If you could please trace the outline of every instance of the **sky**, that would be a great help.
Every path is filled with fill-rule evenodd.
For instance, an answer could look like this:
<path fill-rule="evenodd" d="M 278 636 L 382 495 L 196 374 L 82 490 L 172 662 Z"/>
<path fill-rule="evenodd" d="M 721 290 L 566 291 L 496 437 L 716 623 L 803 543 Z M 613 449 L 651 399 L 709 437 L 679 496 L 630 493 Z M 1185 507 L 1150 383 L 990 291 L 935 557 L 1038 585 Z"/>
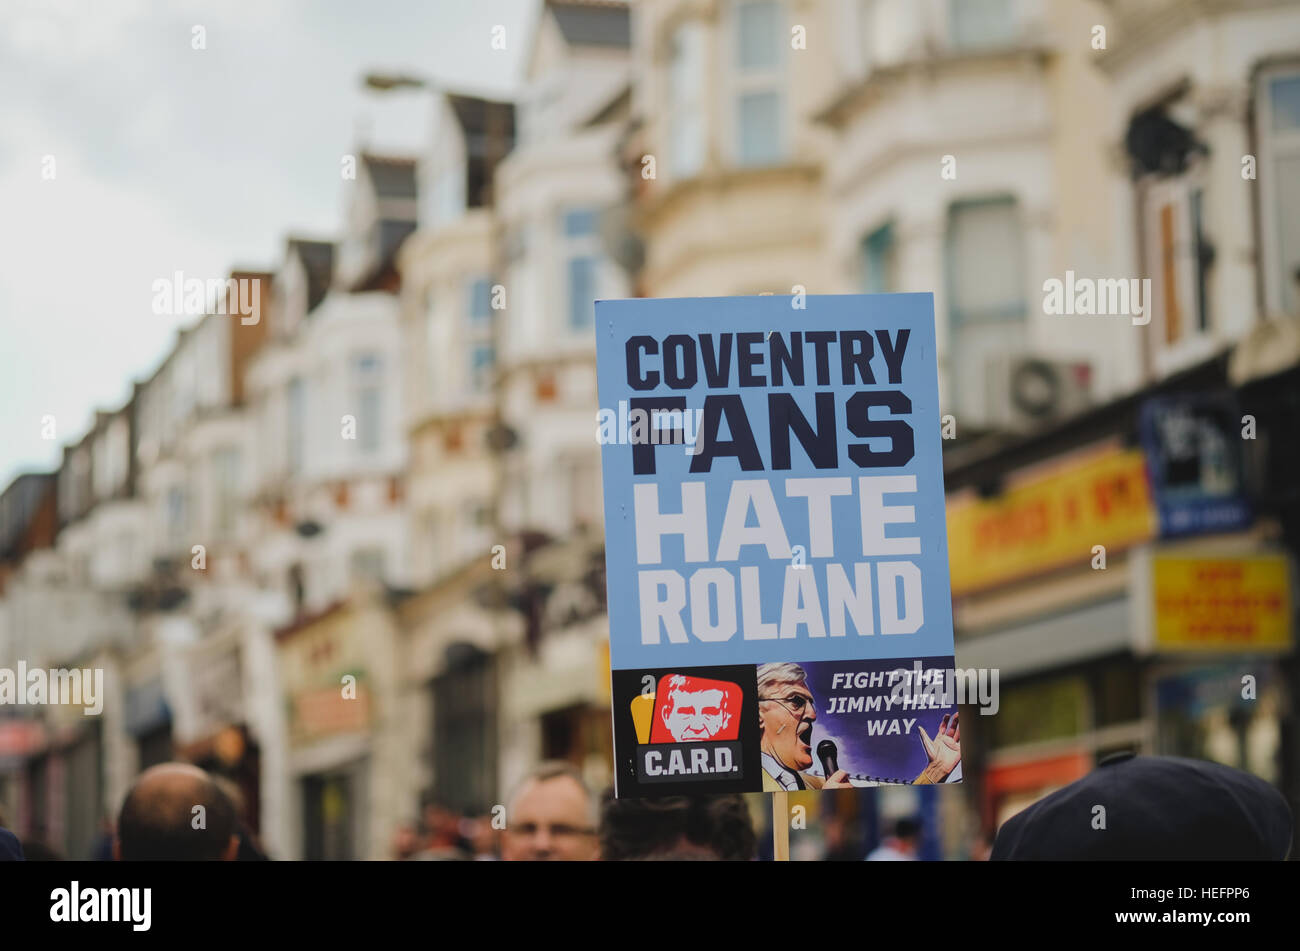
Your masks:
<path fill-rule="evenodd" d="M 153 372 L 191 317 L 154 314 L 152 282 L 180 271 L 187 277 L 220 278 L 236 265 L 274 269 L 282 262 L 285 235 L 337 238 L 347 195 L 340 159 L 364 145 L 377 151 L 415 153 L 427 142 L 432 98 L 424 91 L 377 93 L 364 89 L 360 78 L 369 71 L 404 72 L 469 92 L 507 96 L 517 88 L 541 0 L 5 0 L 0 6 L 0 403 L 0 490 L 21 472 L 55 469 L 64 445 L 83 436 L 97 409 L 117 409 L 128 399 L 133 382 Z M 504 25 L 504 49 L 493 49 L 492 33 Z M 52 416 L 54 439 L 43 438 Z"/>

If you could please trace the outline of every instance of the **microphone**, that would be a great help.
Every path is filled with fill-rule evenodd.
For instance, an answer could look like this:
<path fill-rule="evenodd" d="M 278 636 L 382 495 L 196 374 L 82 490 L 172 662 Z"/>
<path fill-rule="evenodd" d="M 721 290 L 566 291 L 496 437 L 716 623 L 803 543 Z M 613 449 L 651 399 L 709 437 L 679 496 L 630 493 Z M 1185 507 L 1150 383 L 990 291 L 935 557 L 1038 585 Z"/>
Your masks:
<path fill-rule="evenodd" d="M 827 780 L 839 770 L 837 754 L 837 747 L 834 741 L 830 739 L 824 739 L 817 745 L 816 752 L 824 771 Z"/>

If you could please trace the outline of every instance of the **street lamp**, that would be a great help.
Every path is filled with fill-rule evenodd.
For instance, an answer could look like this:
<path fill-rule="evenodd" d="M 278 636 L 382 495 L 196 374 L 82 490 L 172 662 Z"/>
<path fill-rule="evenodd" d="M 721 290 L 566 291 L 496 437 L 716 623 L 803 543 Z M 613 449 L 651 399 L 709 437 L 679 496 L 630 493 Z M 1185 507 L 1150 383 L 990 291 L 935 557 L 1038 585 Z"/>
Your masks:
<path fill-rule="evenodd" d="M 425 88 L 431 85 L 428 79 L 397 73 L 379 73 L 373 72 L 363 75 L 363 83 L 368 88 L 380 91 L 387 91 L 399 88 Z"/>

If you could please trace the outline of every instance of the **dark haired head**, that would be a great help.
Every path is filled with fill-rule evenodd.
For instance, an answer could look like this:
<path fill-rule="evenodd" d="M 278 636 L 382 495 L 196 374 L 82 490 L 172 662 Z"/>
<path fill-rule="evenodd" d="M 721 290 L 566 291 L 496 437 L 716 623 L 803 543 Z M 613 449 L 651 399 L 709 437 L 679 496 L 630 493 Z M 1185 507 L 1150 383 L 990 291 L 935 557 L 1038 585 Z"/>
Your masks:
<path fill-rule="evenodd" d="M 600 830 L 601 853 L 604 860 L 684 859 L 751 860 L 755 854 L 757 841 L 751 816 L 743 798 L 739 794 L 653 799 L 614 799 L 608 792 L 603 804 Z"/>
<path fill-rule="evenodd" d="M 117 855 L 122 861 L 152 861 L 219 860 L 233 858 L 235 851 L 235 812 L 230 800 L 207 773 L 188 764 L 168 763 L 153 767 L 138 776 L 123 802 L 117 825 Z"/>
<path fill-rule="evenodd" d="M 922 830 L 921 823 L 916 819 L 912 818 L 901 818 L 895 823 L 894 830 L 894 836 L 900 840 L 911 841 L 919 840 Z"/>

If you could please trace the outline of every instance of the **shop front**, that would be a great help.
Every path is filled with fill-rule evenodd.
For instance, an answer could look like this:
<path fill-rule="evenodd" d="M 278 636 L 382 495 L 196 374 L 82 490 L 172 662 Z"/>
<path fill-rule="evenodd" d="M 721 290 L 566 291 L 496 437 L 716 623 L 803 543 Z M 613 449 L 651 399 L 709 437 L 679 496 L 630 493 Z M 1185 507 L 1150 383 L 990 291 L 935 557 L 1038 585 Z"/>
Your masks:
<path fill-rule="evenodd" d="M 415 796 L 407 775 L 413 771 L 410 749 L 402 742 L 404 733 L 397 693 L 396 631 L 392 616 L 380 600 L 363 599 L 357 603 L 342 603 L 276 633 L 278 667 L 286 705 L 291 793 L 290 841 L 295 858 L 335 860 L 385 858 L 393 830 L 410 815 Z"/>
<path fill-rule="evenodd" d="M 963 759 L 970 804 L 987 836 L 1012 814 L 1089 771 L 1094 763 L 1115 751 L 1146 749 L 1150 732 L 1142 705 L 1141 670 L 1132 583 L 1134 558 L 1158 533 L 1158 517 L 1148 489 L 1144 454 L 1113 438 L 1006 475 L 995 492 L 963 491 L 950 496 L 948 515 L 958 668 L 996 671 L 998 687 L 992 709 L 969 704 L 962 710 Z"/>
<path fill-rule="evenodd" d="M 36 718 L 2 715 L 0 719 L 0 818 L 8 825 L 17 825 L 28 811 L 23 776 L 24 763 L 45 746 L 44 727 Z"/>
<path fill-rule="evenodd" d="M 175 757 L 192 763 L 222 779 L 227 791 L 234 798 L 240 820 L 256 835 L 261 832 L 261 759 L 259 746 L 247 725 L 244 660 L 238 631 L 232 628 L 206 637 L 186 649 L 181 659 L 188 688 L 175 728 Z"/>
<path fill-rule="evenodd" d="M 1257 510 L 1242 451 L 1250 436 L 1232 391 L 1211 381 L 1201 389 L 1132 398 L 1077 424 L 1078 433 L 1109 433 L 1084 449 L 1069 448 L 1070 432 L 1051 432 L 1003 454 L 966 466 L 950 483 L 948 518 L 958 668 L 995 668 L 1000 674 L 999 709 L 994 717 L 962 709 L 966 779 L 983 827 L 990 833 L 1015 811 L 1082 775 L 1107 755 L 1124 750 L 1210 759 L 1236 766 L 1286 787 L 1285 746 L 1292 701 L 1288 670 L 1294 658 L 1294 562 L 1276 521 Z"/>
<path fill-rule="evenodd" d="M 1193 555 L 1185 546 L 1157 550 L 1144 568 L 1144 581 L 1149 587 L 1149 635 L 1151 658 L 1146 684 L 1156 722 L 1156 748 L 1159 753 L 1213 760 L 1253 773 L 1271 782 L 1281 784 L 1282 732 L 1289 700 L 1284 666 L 1293 638 L 1293 566 L 1286 552 L 1258 550 L 1250 538 L 1238 540 L 1234 548 L 1256 549 L 1247 554 L 1211 554 L 1227 546 L 1222 539 L 1211 547 L 1197 546 Z"/>
<path fill-rule="evenodd" d="M 126 709 L 124 725 L 128 734 L 136 746 L 138 770 L 142 771 L 173 759 L 172 716 L 160 678 L 155 677 L 137 686 L 128 688 L 125 697 Z"/>

